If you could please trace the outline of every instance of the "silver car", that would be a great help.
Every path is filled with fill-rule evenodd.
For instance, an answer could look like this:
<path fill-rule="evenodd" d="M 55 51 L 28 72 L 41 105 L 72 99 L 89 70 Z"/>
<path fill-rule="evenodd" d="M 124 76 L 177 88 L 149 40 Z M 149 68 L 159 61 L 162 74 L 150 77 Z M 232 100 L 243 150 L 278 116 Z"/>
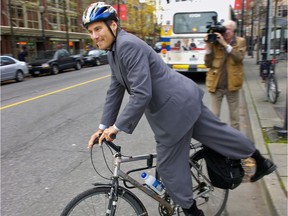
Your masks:
<path fill-rule="evenodd" d="M 1 79 L 1 83 L 2 81 L 11 80 L 15 80 L 18 82 L 20 82 L 24 80 L 27 75 L 29 75 L 29 71 L 26 62 L 23 62 L 16 59 L 12 57 L 8 56 L 0 56 L 0 65 Z"/>

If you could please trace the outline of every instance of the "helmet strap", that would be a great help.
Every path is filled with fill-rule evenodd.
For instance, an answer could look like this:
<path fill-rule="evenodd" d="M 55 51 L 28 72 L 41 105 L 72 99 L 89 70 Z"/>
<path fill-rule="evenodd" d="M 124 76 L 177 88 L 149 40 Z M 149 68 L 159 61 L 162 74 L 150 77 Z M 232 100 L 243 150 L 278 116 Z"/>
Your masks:
<path fill-rule="evenodd" d="M 110 26 L 107 21 L 104 21 L 105 24 L 113 36 L 114 38 L 114 42 L 111 44 L 115 43 L 117 36 L 117 35 L 120 30 L 119 26 L 118 25 L 117 23 L 117 28 L 115 34 L 113 32 Z M 112 44 L 111 47 L 112 49 Z"/>
<path fill-rule="evenodd" d="M 105 24 L 113 36 L 115 40 L 117 35 L 117 29 L 116 31 L 116 35 L 114 34 L 110 26 L 107 22 L 108 21 L 104 21 Z M 118 30 L 118 25 L 117 28 Z"/>

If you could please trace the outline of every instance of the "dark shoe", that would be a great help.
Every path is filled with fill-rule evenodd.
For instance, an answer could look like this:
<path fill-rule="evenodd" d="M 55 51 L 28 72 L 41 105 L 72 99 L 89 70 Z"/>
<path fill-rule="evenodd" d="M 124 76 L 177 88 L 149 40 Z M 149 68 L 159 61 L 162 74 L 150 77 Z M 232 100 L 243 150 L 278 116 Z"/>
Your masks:
<path fill-rule="evenodd" d="M 267 159 L 265 159 L 265 161 L 260 165 L 256 164 L 256 170 L 255 174 L 251 177 L 250 182 L 255 182 L 260 179 L 264 176 L 269 174 L 276 170 L 277 168 L 277 167 L 271 160 Z"/>
<path fill-rule="evenodd" d="M 189 209 L 186 209 L 182 208 L 185 215 L 186 216 L 204 216 L 204 214 L 202 210 L 198 209 L 197 204 L 196 206 L 196 202 L 195 199 L 192 205 Z"/>
<path fill-rule="evenodd" d="M 183 209 L 183 211 L 185 215 L 186 216 L 205 216 L 202 210 L 200 210 L 196 213 L 191 213 L 187 211 L 189 209 Z"/>

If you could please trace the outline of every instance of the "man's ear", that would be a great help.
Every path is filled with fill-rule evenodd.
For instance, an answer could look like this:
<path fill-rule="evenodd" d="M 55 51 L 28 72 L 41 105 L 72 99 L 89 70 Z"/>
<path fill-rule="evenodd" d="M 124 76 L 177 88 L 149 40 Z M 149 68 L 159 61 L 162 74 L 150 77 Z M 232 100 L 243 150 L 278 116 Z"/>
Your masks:
<path fill-rule="evenodd" d="M 117 23 L 113 20 L 110 26 L 114 33 L 115 32 L 116 32 L 117 27 Z"/>

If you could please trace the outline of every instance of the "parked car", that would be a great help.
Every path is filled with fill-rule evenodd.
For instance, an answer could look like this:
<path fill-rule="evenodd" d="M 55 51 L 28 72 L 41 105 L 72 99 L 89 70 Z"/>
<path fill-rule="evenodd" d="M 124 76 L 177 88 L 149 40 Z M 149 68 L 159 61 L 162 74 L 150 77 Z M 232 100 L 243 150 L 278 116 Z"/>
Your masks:
<path fill-rule="evenodd" d="M 157 42 L 154 46 L 153 49 L 158 53 L 160 53 L 162 48 L 162 46 L 161 42 Z"/>
<path fill-rule="evenodd" d="M 27 75 L 28 77 L 29 73 L 28 67 L 26 63 L 27 62 L 20 61 L 12 57 L 8 56 L 0 56 L 0 63 L 1 79 L 1 83 L 2 81 L 11 80 L 15 80 L 18 82 L 20 82 L 24 80 Z"/>
<path fill-rule="evenodd" d="M 107 52 L 102 50 L 98 50 L 96 49 L 94 50 L 90 50 L 86 56 L 84 58 L 85 65 L 89 65 L 98 66 L 103 64 L 107 64 L 108 63 Z"/>
<path fill-rule="evenodd" d="M 87 51 L 85 50 L 76 50 L 77 54 L 72 55 L 73 57 L 78 58 L 80 59 L 82 67 L 85 65 L 84 58 L 87 54 Z"/>
<path fill-rule="evenodd" d="M 44 73 L 49 73 L 53 75 L 55 75 L 64 70 L 74 68 L 79 71 L 82 67 L 81 60 L 79 57 L 70 55 L 70 53 L 65 49 L 57 49 L 59 50 L 41 52 L 35 59 L 28 64 L 29 69 L 29 73 L 33 76 L 37 76 Z"/>

